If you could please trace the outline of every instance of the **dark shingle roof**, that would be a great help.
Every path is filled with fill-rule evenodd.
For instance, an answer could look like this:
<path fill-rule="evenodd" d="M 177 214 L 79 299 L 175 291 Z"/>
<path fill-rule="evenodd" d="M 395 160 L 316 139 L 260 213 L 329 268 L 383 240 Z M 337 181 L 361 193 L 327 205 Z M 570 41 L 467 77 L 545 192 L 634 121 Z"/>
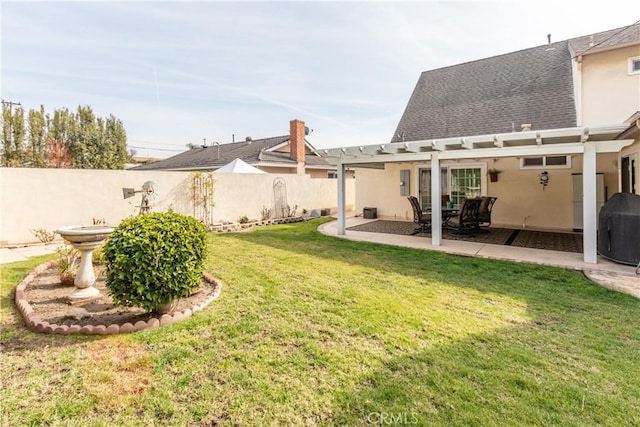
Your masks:
<path fill-rule="evenodd" d="M 391 142 L 402 141 L 406 141 L 509 132 L 513 130 L 520 131 L 522 124 L 532 124 L 532 130 L 571 127 L 577 125 L 573 91 L 571 60 L 567 41 L 551 44 L 429 71 L 423 72 L 419 79 Z"/>
<path fill-rule="evenodd" d="M 291 157 L 289 153 L 266 151 L 290 140 L 290 135 L 281 136 L 254 140 L 250 143 L 245 141 L 204 147 L 198 147 L 159 161 L 138 166 L 134 170 L 164 170 L 218 168 L 238 158 L 254 166 L 262 163 L 280 163 L 284 166 L 295 166 L 296 162 Z M 316 155 L 307 154 L 306 159 L 307 166 L 322 165 L 328 165 L 324 159 Z"/>
<path fill-rule="evenodd" d="M 640 21 L 631 25 L 590 35 L 579 37 L 569 40 L 569 44 L 575 55 L 587 54 L 591 51 L 597 51 L 625 45 L 631 45 L 640 43 Z"/>

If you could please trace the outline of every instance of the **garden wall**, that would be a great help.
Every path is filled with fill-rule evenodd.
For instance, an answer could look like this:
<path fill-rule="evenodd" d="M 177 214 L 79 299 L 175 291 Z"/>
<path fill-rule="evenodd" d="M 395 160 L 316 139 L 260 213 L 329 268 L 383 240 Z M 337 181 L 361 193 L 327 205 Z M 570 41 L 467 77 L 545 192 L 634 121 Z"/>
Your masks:
<path fill-rule="evenodd" d="M 116 225 L 123 219 L 138 214 L 142 195 L 138 194 L 131 198 L 124 199 L 122 188 L 132 188 L 139 190 L 145 181 L 154 181 L 156 190 L 155 198 L 152 202 L 152 211 L 166 211 L 170 208 L 179 213 L 194 215 L 194 203 L 191 196 L 191 172 L 106 170 L 0 168 L 0 246 L 14 245 L 39 241 L 31 230 L 40 229 L 52 231 L 62 226 L 92 224 L 94 220 L 103 220 L 110 225 Z M 274 210 L 274 179 L 280 178 L 284 179 L 286 203 L 293 207 L 298 206 L 297 212 L 328 209 L 335 213 L 337 202 L 337 183 L 335 179 L 311 179 L 308 175 L 276 174 L 215 174 L 214 194 L 213 198 L 215 206 L 212 210 L 212 222 L 236 221 L 242 216 L 259 220 L 263 207 Z M 353 210 L 355 198 L 354 180 L 350 179 L 346 182 L 346 200 L 347 210 Z M 284 192 L 278 191 L 281 199 Z"/>

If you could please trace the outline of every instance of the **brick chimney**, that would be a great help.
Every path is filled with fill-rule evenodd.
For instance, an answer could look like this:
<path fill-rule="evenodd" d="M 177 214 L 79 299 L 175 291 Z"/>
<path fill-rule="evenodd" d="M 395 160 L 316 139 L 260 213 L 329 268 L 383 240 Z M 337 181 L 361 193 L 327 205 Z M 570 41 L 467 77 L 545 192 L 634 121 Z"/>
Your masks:
<path fill-rule="evenodd" d="M 297 174 L 305 174 L 305 154 L 306 150 L 305 141 L 305 125 L 304 121 L 295 119 L 290 121 L 290 155 L 297 163 Z"/>

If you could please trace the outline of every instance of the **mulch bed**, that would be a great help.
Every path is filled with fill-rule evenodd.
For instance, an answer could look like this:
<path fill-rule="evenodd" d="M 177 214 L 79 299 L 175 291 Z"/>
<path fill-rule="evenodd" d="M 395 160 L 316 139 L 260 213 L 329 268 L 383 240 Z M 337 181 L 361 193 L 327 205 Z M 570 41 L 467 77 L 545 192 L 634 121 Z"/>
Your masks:
<path fill-rule="evenodd" d="M 95 286 L 101 293 L 100 297 L 86 301 L 69 304 L 67 297 L 75 288 L 61 284 L 56 268 L 57 260 L 44 264 L 35 269 L 16 287 L 16 304 L 23 315 L 28 327 L 37 332 L 64 334 L 75 333 L 98 334 L 124 333 L 171 324 L 191 316 L 193 312 L 200 310 L 220 295 L 222 284 L 216 279 L 205 273 L 200 290 L 189 297 L 177 300 L 173 314 L 160 314 L 150 313 L 140 308 L 119 306 L 114 304 L 105 285 L 104 267 L 98 265 Z"/>
<path fill-rule="evenodd" d="M 480 243 L 513 246 L 579 253 L 583 252 L 582 234 L 576 233 L 569 233 L 547 232 L 517 229 L 491 228 L 489 233 L 480 233 L 473 235 L 458 235 L 452 234 L 451 230 L 443 230 L 443 239 L 470 241 Z M 414 222 L 378 220 L 351 227 L 347 230 L 405 235 L 410 235 L 416 228 Z M 431 237 L 431 233 L 419 233 L 415 236 Z"/>

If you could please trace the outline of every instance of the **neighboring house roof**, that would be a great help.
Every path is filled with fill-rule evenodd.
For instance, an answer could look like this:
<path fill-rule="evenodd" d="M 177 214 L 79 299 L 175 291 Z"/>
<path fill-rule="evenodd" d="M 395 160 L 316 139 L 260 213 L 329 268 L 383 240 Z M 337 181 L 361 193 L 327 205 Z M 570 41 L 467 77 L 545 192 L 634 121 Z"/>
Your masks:
<path fill-rule="evenodd" d="M 197 147 L 160 161 L 139 166 L 134 170 L 180 170 L 203 169 L 216 169 L 238 158 L 251 165 L 256 166 L 267 163 L 278 163 L 284 167 L 296 167 L 297 163 L 289 153 L 271 151 L 290 141 L 290 135 L 267 138 L 203 147 Z M 328 163 L 317 154 L 306 154 L 306 167 L 313 168 L 315 165 L 329 167 Z M 314 151 L 309 142 L 304 141 Z"/>
<path fill-rule="evenodd" d="M 573 127 L 576 123 L 571 58 L 567 40 L 506 54 L 424 72 L 421 75 L 400 121 L 391 142 L 411 141 L 520 131 L 523 124 L 531 124 L 531 130 Z"/>
<path fill-rule="evenodd" d="M 640 43 L 640 21 L 631 25 L 590 35 L 583 36 L 568 40 L 570 46 L 575 56 L 588 54 L 620 47 L 636 45 Z"/>

